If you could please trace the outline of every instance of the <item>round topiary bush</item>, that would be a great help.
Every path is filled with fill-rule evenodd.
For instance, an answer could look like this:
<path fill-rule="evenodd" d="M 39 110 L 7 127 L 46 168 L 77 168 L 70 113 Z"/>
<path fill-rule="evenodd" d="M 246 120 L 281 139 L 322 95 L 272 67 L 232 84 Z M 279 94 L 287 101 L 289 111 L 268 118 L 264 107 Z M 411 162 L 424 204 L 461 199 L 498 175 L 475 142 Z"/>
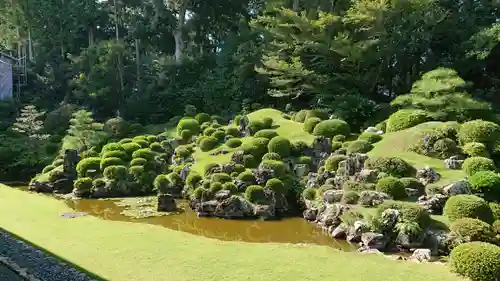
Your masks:
<path fill-rule="evenodd" d="M 297 159 L 297 164 L 304 164 L 309 166 L 310 168 L 313 167 L 313 162 L 312 157 L 308 156 L 302 156 Z"/>
<path fill-rule="evenodd" d="M 289 140 L 283 137 L 279 136 L 276 137 L 272 138 L 269 142 L 268 147 L 268 151 L 270 152 L 279 154 L 281 157 L 285 158 L 291 155 L 291 144 Z"/>
<path fill-rule="evenodd" d="M 462 218 L 452 223 L 450 227 L 451 232 L 457 237 L 459 237 L 465 241 L 470 242 L 476 241 L 489 242 L 493 241 L 495 236 L 491 226 L 487 223 L 483 221 L 477 219 L 469 218 Z"/>
<path fill-rule="evenodd" d="M 346 140 L 346 136 L 342 135 L 335 135 L 332 140 L 338 142 L 344 142 Z"/>
<path fill-rule="evenodd" d="M 240 173 L 237 178 L 242 181 L 248 183 L 252 183 L 256 180 L 255 179 L 251 171 L 245 171 L 241 173 Z"/>
<path fill-rule="evenodd" d="M 212 137 L 206 137 L 200 142 L 199 146 L 201 150 L 201 151 L 205 152 L 209 151 L 213 149 L 217 146 L 218 141 L 216 138 Z"/>
<path fill-rule="evenodd" d="M 492 122 L 481 120 L 474 120 L 462 124 L 458 133 L 458 137 L 461 144 L 466 144 L 472 142 L 476 142 L 485 144 L 488 149 L 493 149 L 496 143 L 500 137 L 500 126 Z"/>
<path fill-rule="evenodd" d="M 264 129 L 259 131 L 253 136 L 260 138 L 265 138 L 270 140 L 271 139 L 278 136 L 278 134 L 275 130 L 269 129 Z"/>
<path fill-rule="evenodd" d="M 191 139 L 193 135 L 192 131 L 191 131 L 187 129 L 180 131 L 180 136 L 183 141 L 187 142 L 187 141 L 191 140 Z"/>
<path fill-rule="evenodd" d="M 76 180 L 73 184 L 74 189 L 73 192 L 80 196 L 82 195 L 89 194 L 92 188 L 93 184 L 93 182 L 91 178 L 85 177 L 84 178 L 80 178 Z"/>
<path fill-rule="evenodd" d="M 273 119 L 270 117 L 264 117 L 262 120 L 263 127 L 267 129 L 270 129 L 272 127 L 273 123 Z"/>
<path fill-rule="evenodd" d="M 89 170 L 94 170 L 99 171 L 100 167 L 101 159 L 97 157 L 91 157 L 83 159 L 78 163 L 76 168 L 78 177 L 86 177 Z"/>
<path fill-rule="evenodd" d="M 123 160 L 127 160 L 128 158 L 128 156 L 126 152 L 124 151 L 108 151 L 102 154 L 102 158 L 110 158 L 114 157 L 115 158 L 119 158 Z"/>
<path fill-rule="evenodd" d="M 386 130 L 386 128 L 387 120 L 383 120 L 385 121 L 382 121 L 376 124 L 375 126 L 377 129 L 385 132 Z"/>
<path fill-rule="evenodd" d="M 55 167 L 54 165 L 47 165 L 47 166 L 43 168 L 42 173 L 43 174 L 47 173 L 53 170 Z"/>
<path fill-rule="evenodd" d="M 327 111 L 323 109 L 310 109 L 312 110 L 308 110 L 306 115 L 305 120 L 312 118 L 318 118 L 322 120 L 326 120 L 329 119 L 329 115 Z"/>
<path fill-rule="evenodd" d="M 236 115 L 234 118 L 234 125 L 239 126 L 240 122 L 243 117 L 242 115 Z"/>
<path fill-rule="evenodd" d="M 225 144 L 226 144 L 227 147 L 232 148 L 236 148 L 241 146 L 242 142 L 240 139 L 236 138 L 231 138 L 227 140 Z"/>
<path fill-rule="evenodd" d="M 293 121 L 302 123 L 303 122 L 306 120 L 306 115 L 307 117 L 308 110 L 301 110 L 299 111 L 298 111 L 295 115 L 293 119 Z"/>
<path fill-rule="evenodd" d="M 154 160 L 156 153 L 151 150 L 152 149 L 146 148 L 142 148 L 138 150 L 134 152 L 133 151 L 132 157 L 133 159 L 138 158 L 143 158 L 149 161 Z"/>
<path fill-rule="evenodd" d="M 500 235 L 500 220 L 496 220 L 492 225 L 492 229 L 493 231 L 496 235 Z"/>
<path fill-rule="evenodd" d="M 203 187 L 199 187 L 195 189 L 192 194 L 193 197 L 199 200 L 202 196 L 205 191 L 206 193 L 206 189 L 203 188 Z"/>
<path fill-rule="evenodd" d="M 268 180 L 265 187 L 266 188 L 273 190 L 275 193 L 280 194 L 286 194 L 286 190 L 287 191 L 285 186 L 281 180 L 276 178 L 274 178 L 269 180 Z"/>
<path fill-rule="evenodd" d="M 143 166 L 147 164 L 148 162 L 149 161 L 143 158 L 134 158 L 136 159 L 132 159 L 130 163 L 130 166 Z"/>
<path fill-rule="evenodd" d="M 268 145 L 270 141 L 268 139 L 264 138 L 255 138 L 251 139 L 248 139 L 243 142 L 241 146 L 241 147 L 245 154 L 249 154 L 254 156 L 255 157 L 260 159 L 264 154 L 268 152 Z"/>
<path fill-rule="evenodd" d="M 479 219 L 488 223 L 492 223 L 494 220 L 493 214 L 487 202 L 483 199 L 474 195 L 456 195 L 450 197 L 446 202 L 443 210 L 443 214 L 452 222 L 462 218 L 474 218 Z"/>
<path fill-rule="evenodd" d="M 190 172 L 186 179 L 186 185 L 189 187 L 194 187 L 198 185 L 201 181 L 203 178 L 198 173 L 191 171 L 193 172 Z"/>
<path fill-rule="evenodd" d="M 458 246 L 451 251 L 450 256 L 449 263 L 452 271 L 473 281 L 498 281 L 500 274 L 500 247 L 489 243 L 481 242 L 471 242 L 469 243 L 465 243 Z"/>
<path fill-rule="evenodd" d="M 107 143 L 109 144 L 104 145 L 101 151 L 102 155 L 103 154 L 107 152 L 114 151 L 122 151 L 124 150 L 121 144 L 113 142 L 111 143 Z"/>
<path fill-rule="evenodd" d="M 366 153 L 373 149 L 373 145 L 369 142 L 365 140 L 355 140 L 357 141 L 350 142 L 349 146 L 347 148 L 347 153 L 349 154 L 362 153 Z"/>
<path fill-rule="evenodd" d="M 332 155 L 326 159 L 324 166 L 326 171 L 337 171 L 340 162 L 346 160 L 348 157 L 344 155 Z"/>
<path fill-rule="evenodd" d="M 223 190 L 229 190 L 231 193 L 232 194 L 238 193 L 238 187 L 232 182 L 227 182 L 223 184 Z"/>
<path fill-rule="evenodd" d="M 255 167 L 259 164 L 253 155 L 244 155 L 242 164 L 243 162 L 244 167 L 249 168 L 257 168 Z"/>
<path fill-rule="evenodd" d="M 154 135 L 148 135 L 147 137 L 146 135 L 146 140 L 147 140 L 149 144 L 153 143 L 157 141 L 157 137 Z"/>
<path fill-rule="evenodd" d="M 317 136 L 323 136 L 328 138 L 332 138 L 336 135 L 349 135 L 350 133 L 350 128 L 348 124 L 344 121 L 339 119 L 332 119 L 330 120 L 325 120 L 316 125 L 316 126 L 313 131 L 313 134 Z"/>
<path fill-rule="evenodd" d="M 103 158 L 100 163 L 100 170 L 103 171 L 104 171 L 105 168 L 109 166 L 119 165 L 123 165 L 125 164 L 123 160 L 119 158 L 113 157 L 109 157 L 111 158 Z"/>
<path fill-rule="evenodd" d="M 211 175 L 211 182 L 218 182 L 222 183 L 231 182 L 232 180 L 232 179 L 228 174 L 224 173 L 215 173 Z"/>
<path fill-rule="evenodd" d="M 376 184 L 376 190 L 380 192 L 383 192 L 387 194 L 396 200 L 402 199 L 406 197 L 406 192 L 404 186 L 398 178 L 392 177 L 388 176 L 390 177 L 385 177 L 379 180 Z"/>
<path fill-rule="evenodd" d="M 280 155 L 276 153 L 272 152 L 270 152 L 263 155 L 262 160 L 274 160 L 281 161 L 282 159 Z"/>
<path fill-rule="evenodd" d="M 486 199 L 491 200 L 500 200 L 500 175 L 492 171 L 480 171 L 475 173 L 469 177 L 469 182 L 471 183 L 472 191 L 476 193 L 482 193 Z"/>
<path fill-rule="evenodd" d="M 205 113 L 198 113 L 195 117 L 196 121 L 200 124 L 202 124 L 206 122 L 210 122 L 211 120 L 211 116 L 209 114 Z"/>
<path fill-rule="evenodd" d="M 206 136 L 210 136 L 217 131 L 215 130 L 217 129 L 210 127 L 208 128 L 203 131 L 203 135 Z"/>
<path fill-rule="evenodd" d="M 253 135 L 257 132 L 261 130 L 266 129 L 264 125 L 261 120 L 251 120 L 248 126 L 248 128 L 250 132 L 251 135 Z"/>
<path fill-rule="evenodd" d="M 291 150 L 291 154 L 296 157 L 299 157 L 304 154 L 305 151 L 311 147 L 305 142 L 300 140 L 298 140 L 293 142 L 292 143 Z"/>
<path fill-rule="evenodd" d="M 493 160 L 488 158 L 482 157 L 470 157 L 472 158 L 468 158 L 463 162 L 462 166 L 462 170 L 468 175 L 471 176 L 476 173 L 480 171 L 494 171 L 496 168 Z"/>
<path fill-rule="evenodd" d="M 363 132 L 358 138 L 358 140 L 363 140 L 368 142 L 372 144 L 379 142 L 382 138 L 379 134 L 371 132 Z"/>
<path fill-rule="evenodd" d="M 209 189 L 212 194 L 214 194 L 223 189 L 223 187 L 222 183 L 218 182 L 212 182 L 210 183 L 210 187 Z"/>
<path fill-rule="evenodd" d="M 55 168 L 56 167 L 64 164 L 64 159 L 55 159 L 52 164 Z"/>
<path fill-rule="evenodd" d="M 195 119 L 189 118 L 184 119 L 180 120 L 177 126 L 177 132 L 180 136 L 180 134 L 183 130 L 187 130 L 191 131 L 193 135 L 197 135 L 200 131 L 200 123 Z"/>
<path fill-rule="evenodd" d="M 165 150 L 161 145 L 160 143 L 156 142 L 152 143 L 151 142 L 150 149 L 155 152 L 161 153 L 165 152 Z"/>
<path fill-rule="evenodd" d="M 436 141 L 433 146 L 433 150 L 434 152 L 439 158 L 444 159 L 449 158 L 449 157 L 457 154 L 458 150 L 457 144 L 451 139 L 447 138 L 443 138 Z"/>
<path fill-rule="evenodd" d="M 365 190 L 365 186 L 364 183 L 352 180 L 347 180 L 343 183 L 342 188 L 343 189 L 347 191 L 361 191 Z"/>
<path fill-rule="evenodd" d="M 246 199 L 252 203 L 257 204 L 261 204 L 265 203 L 265 195 L 263 187 L 256 185 L 252 185 L 247 187 L 245 191 L 245 195 Z"/>
<path fill-rule="evenodd" d="M 307 132 L 312 134 L 314 130 L 314 129 L 322 120 L 322 119 L 315 117 L 311 117 L 313 118 L 308 118 L 304 123 L 303 129 Z"/>
<path fill-rule="evenodd" d="M 155 191 L 159 193 L 166 193 L 169 188 L 170 184 L 171 184 L 169 179 L 168 179 L 167 175 L 163 174 L 159 174 L 155 179 L 153 183 L 154 188 L 154 192 Z"/>
<path fill-rule="evenodd" d="M 425 122 L 432 120 L 426 111 L 415 109 L 401 109 L 391 115 L 388 119 L 386 124 L 386 128 L 387 132 L 393 132 L 409 128 Z"/>
<path fill-rule="evenodd" d="M 214 132 L 211 136 L 218 140 L 218 142 L 220 142 L 224 141 L 225 137 L 226 136 L 224 131 L 218 130 Z"/>
<path fill-rule="evenodd" d="M 132 142 L 130 143 L 126 143 L 122 144 L 122 148 L 123 147 L 125 152 L 129 155 L 131 155 L 136 151 L 142 148 L 138 143 Z"/>
<path fill-rule="evenodd" d="M 436 184 L 427 184 L 429 185 L 425 186 L 425 194 L 429 196 L 437 195 L 438 194 L 442 194 L 443 192 L 443 187 L 440 186 Z"/>
<path fill-rule="evenodd" d="M 123 145 L 124 144 L 133 142 L 133 139 L 131 138 L 125 138 L 121 139 L 118 143 Z"/>
<path fill-rule="evenodd" d="M 317 189 L 308 187 L 310 188 L 303 189 L 305 190 L 302 193 L 303 198 L 306 200 L 315 200 L 317 195 Z"/>
<path fill-rule="evenodd" d="M 346 191 L 343 195 L 341 201 L 344 204 L 357 204 L 358 201 L 360 197 L 358 193 L 355 191 Z"/>
<path fill-rule="evenodd" d="M 260 168 L 273 170 L 274 174 L 275 177 L 280 178 L 285 176 L 286 174 L 286 170 L 285 165 L 282 161 L 270 160 L 264 160 L 260 163 L 259 168 Z"/>
<path fill-rule="evenodd" d="M 488 150 L 486 146 L 482 143 L 476 142 L 470 142 L 462 146 L 462 151 L 466 154 L 472 157 L 484 157 L 488 158 L 489 156 Z"/>
<path fill-rule="evenodd" d="M 109 166 L 105 168 L 103 174 L 105 178 L 117 180 L 127 180 L 128 170 L 125 166 L 121 165 L 112 165 L 114 166 Z"/>
<path fill-rule="evenodd" d="M 387 200 L 377 207 L 377 216 L 379 217 L 385 210 L 390 209 L 394 209 L 400 211 L 400 215 L 399 222 L 408 222 L 417 223 L 423 228 L 428 227 L 431 221 L 430 215 L 425 208 L 418 204 L 410 202 L 397 201 L 393 201 Z"/>
<path fill-rule="evenodd" d="M 336 141 L 332 142 L 332 152 L 334 152 L 339 149 L 342 148 L 342 142 L 339 142 Z"/>
<path fill-rule="evenodd" d="M 225 130 L 226 135 L 234 136 L 235 137 L 239 137 L 241 135 L 240 132 L 237 127 L 227 127 Z"/>
<path fill-rule="evenodd" d="M 399 179 L 400 181 L 406 190 L 406 188 L 412 189 L 416 189 L 420 191 L 420 193 L 424 190 L 424 186 L 423 185 L 418 179 L 410 177 L 406 177 Z"/>
<path fill-rule="evenodd" d="M 490 208 L 492 211 L 493 215 L 496 220 L 500 220 L 500 203 L 490 202 L 489 204 Z"/>
<path fill-rule="evenodd" d="M 404 177 L 411 176 L 414 172 L 415 174 L 415 170 L 412 166 L 402 159 L 397 157 L 374 157 L 366 160 L 364 166 L 368 169 L 375 169 L 379 171 L 390 175 L 394 177 Z"/>

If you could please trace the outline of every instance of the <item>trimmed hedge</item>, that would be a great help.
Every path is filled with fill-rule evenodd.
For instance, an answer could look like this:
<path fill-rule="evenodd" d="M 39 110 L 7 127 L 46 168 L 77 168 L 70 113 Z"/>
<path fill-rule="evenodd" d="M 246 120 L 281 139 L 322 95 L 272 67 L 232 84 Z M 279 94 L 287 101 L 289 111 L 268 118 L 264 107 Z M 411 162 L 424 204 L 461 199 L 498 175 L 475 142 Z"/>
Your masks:
<path fill-rule="evenodd" d="M 449 263 L 452 271 L 469 279 L 472 281 L 498 281 L 500 274 L 500 247 L 489 243 L 481 242 L 473 242 L 467 243 L 458 246 L 451 251 L 450 256 Z"/>
<path fill-rule="evenodd" d="M 83 159 L 78 163 L 76 168 L 78 177 L 86 177 L 89 170 L 94 170 L 99 171 L 100 169 L 101 158 L 95 157 L 91 157 Z"/>
<path fill-rule="evenodd" d="M 199 145 L 201 151 L 205 152 L 209 151 L 213 149 L 217 146 L 218 140 L 214 137 L 207 137 L 203 139 L 202 139 Z"/>
<path fill-rule="evenodd" d="M 223 173 L 215 173 L 211 175 L 211 182 L 218 182 L 222 183 L 231 182 L 232 180 L 232 179 L 229 174 Z"/>
<path fill-rule="evenodd" d="M 310 187 L 305 189 L 304 190 L 302 193 L 303 198 L 307 200 L 315 200 L 317 196 L 317 189 L 311 188 Z"/>
<path fill-rule="evenodd" d="M 462 146 L 462 149 L 464 153 L 472 157 L 484 157 L 488 158 L 489 156 L 488 150 L 486 146 L 482 143 L 476 142 L 470 142 Z"/>
<path fill-rule="evenodd" d="M 456 142 L 451 139 L 447 138 L 443 138 L 436 141 L 433 146 L 433 150 L 440 159 L 445 159 L 457 154 L 458 150 L 458 146 L 457 146 Z"/>
<path fill-rule="evenodd" d="M 197 135 L 200 131 L 200 123 L 195 119 L 189 118 L 184 119 L 180 120 L 177 126 L 177 133 L 180 135 L 183 130 L 187 130 L 191 131 L 193 135 Z"/>
<path fill-rule="evenodd" d="M 325 166 L 325 170 L 330 171 L 337 171 L 338 167 L 340 162 L 346 160 L 348 157 L 344 155 L 335 155 L 328 157 L 325 161 L 324 168 Z"/>
<path fill-rule="evenodd" d="M 75 181 L 73 185 L 74 189 L 73 192 L 75 192 L 79 194 L 87 194 L 91 191 L 93 183 L 92 179 L 87 177 L 83 177 L 85 178 L 80 178 Z"/>
<path fill-rule="evenodd" d="M 469 181 L 472 187 L 472 191 L 476 193 L 483 193 L 485 198 L 489 200 L 495 200 L 500 199 L 500 175 L 492 171 L 480 171 L 475 173 L 469 177 Z"/>
<path fill-rule="evenodd" d="M 406 197 L 406 193 L 404 185 L 401 182 L 398 178 L 392 177 L 385 177 L 381 179 L 376 183 L 376 190 L 380 192 L 383 192 L 391 196 L 394 200 L 402 199 Z"/>
<path fill-rule="evenodd" d="M 358 200 L 359 200 L 360 196 L 356 191 L 346 191 L 343 195 L 341 201 L 342 203 L 347 204 L 357 204 Z"/>
<path fill-rule="evenodd" d="M 386 128 L 387 132 L 393 132 L 403 130 L 431 120 L 430 116 L 425 111 L 416 109 L 401 109 L 391 115 L 388 119 L 386 124 Z"/>
<path fill-rule="evenodd" d="M 462 218 L 474 218 L 479 219 L 488 223 L 492 223 L 494 219 L 492 211 L 487 202 L 483 199 L 474 195 L 456 195 L 449 198 L 446 202 L 443 210 L 443 214 L 452 222 Z"/>
<path fill-rule="evenodd" d="M 268 180 L 265 187 L 274 191 L 275 193 L 280 194 L 286 194 L 287 189 L 281 180 L 276 178 L 273 178 Z"/>
<path fill-rule="evenodd" d="M 267 147 L 269 143 L 269 140 L 265 138 L 255 138 L 251 139 L 248 139 L 243 142 L 241 146 L 241 147 L 245 154 L 250 154 L 257 158 L 261 158 L 264 154 L 268 152 L 268 148 Z"/>
<path fill-rule="evenodd" d="M 382 138 L 382 136 L 376 133 L 370 132 L 363 132 L 358 138 L 358 140 L 364 140 L 372 144 L 379 142 Z"/>
<path fill-rule="evenodd" d="M 227 140 L 225 144 L 226 144 L 227 147 L 232 148 L 236 148 L 241 146 L 242 142 L 239 138 L 231 138 Z"/>
<path fill-rule="evenodd" d="M 100 170 L 103 171 L 106 167 L 118 165 L 124 165 L 125 163 L 122 159 L 115 157 L 111 157 L 109 158 L 103 158 L 100 163 Z"/>
<path fill-rule="evenodd" d="M 410 176 L 415 173 L 415 168 L 402 159 L 397 157 L 373 157 L 365 160 L 365 168 L 371 169 L 375 169 L 379 171 L 390 175 L 396 177 L 406 177 Z"/>
<path fill-rule="evenodd" d="M 274 174 L 275 177 L 278 178 L 285 176 L 286 172 L 285 164 L 281 161 L 271 160 L 264 160 L 260 163 L 259 167 L 261 168 L 273 170 Z"/>
<path fill-rule="evenodd" d="M 316 126 L 313 131 L 313 134 L 317 136 L 323 136 L 331 139 L 332 138 L 336 135 L 349 135 L 350 133 L 350 128 L 348 124 L 343 120 L 337 119 L 332 119 L 330 120 L 325 120 L 316 125 Z"/>
<path fill-rule="evenodd" d="M 458 133 L 458 137 L 461 144 L 466 144 L 472 142 L 477 142 L 485 144 L 489 149 L 493 149 L 497 141 L 500 137 L 500 126 L 492 122 L 481 120 L 474 120 L 462 124 Z"/>
<path fill-rule="evenodd" d="M 415 203 L 399 201 L 393 201 L 387 200 L 377 207 L 377 213 L 379 217 L 385 210 L 390 209 L 395 209 L 400 211 L 400 222 L 414 222 L 419 224 L 422 228 L 426 228 L 429 224 L 431 220 L 429 213 L 420 205 Z"/>
<path fill-rule="evenodd" d="M 199 124 L 202 124 L 206 122 L 210 122 L 211 120 L 211 116 L 209 114 L 205 113 L 198 113 L 195 117 L 195 118 Z"/>
<path fill-rule="evenodd" d="M 152 149 L 147 148 L 143 148 L 133 152 L 132 157 L 133 159 L 138 158 L 143 158 L 149 161 L 154 160 L 156 153 L 151 150 Z"/>
<path fill-rule="evenodd" d="M 264 129 L 259 131 L 253 136 L 260 138 L 266 138 L 270 140 L 271 139 L 278 136 L 278 134 L 275 130 L 269 129 Z"/>
<path fill-rule="evenodd" d="M 262 158 L 262 160 L 274 160 L 281 161 L 282 159 L 282 157 L 278 154 L 274 152 L 268 152 L 270 153 L 266 153 Z"/>
<path fill-rule="evenodd" d="M 302 123 L 303 122 L 306 120 L 306 115 L 307 117 L 308 110 L 300 110 L 300 111 L 296 113 L 293 119 L 293 121 Z"/>
<path fill-rule="evenodd" d="M 109 166 L 105 168 L 103 173 L 104 177 L 109 178 L 107 179 L 122 180 L 126 180 L 128 175 L 128 168 L 122 165 L 112 165 L 114 166 Z"/>
<path fill-rule="evenodd" d="M 315 117 L 311 117 L 313 118 L 308 118 L 304 123 L 303 130 L 311 134 L 313 133 L 314 129 L 322 120 L 322 119 Z"/>
<path fill-rule="evenodd" d="M 252 185 L 247 187 L 245 191 L 245 195 L 246 199 L 252 203 L 257 204 L 261 204 L 265 203 L 265 195 L 263 187 L 262 187 L 258 185 Z"/>
<path fill-rule="evenodd" d="M 238 193 L 238 187 L 232 182 L 225 182 L 227 183 L 223 183 L 223 190 L 229 190 L 231 193 L 232 194 Z"/>
<path fill-rule="evenodd" d="M 454 234 L 468 242 L 479 241 L 486 242 L 492 242 L 495 236 L 491 226 L 487 223 L 483 221 L 477 219 L 469 218 L 463 218 L 456 221 L 451 224 L 450 229 Z"/>
<path fill-rule="evenodd" d="M 290 156 L 291 152 L 291 144 L 289 140 L 283 137 L 279 136 L 278 136 L 271 139 L 268 144 L 268 151 L 272 153 L 276 153 L 280 155 L 280 156 L 284 158 Z"/>
<path fill-rule="evenodd" d="M 369 142 L 365 140 L 355 140 L 357 141 L 350 142 L 348 147 L 347 148 L 347 152 L 348 154 L 361 153 L 366 153 L 373 149 L 373 145 Z"/>
<path fill-rule="evenodd" d="M 496 169 L 494 161 L 491 159 L 483 157 L 470 157 L 472 158 L 468 158 L 464 161 L 462 165 L 462 169 L 467 175 L 471 176 L 475 173 L 481 171 L 493 171 Z"/>

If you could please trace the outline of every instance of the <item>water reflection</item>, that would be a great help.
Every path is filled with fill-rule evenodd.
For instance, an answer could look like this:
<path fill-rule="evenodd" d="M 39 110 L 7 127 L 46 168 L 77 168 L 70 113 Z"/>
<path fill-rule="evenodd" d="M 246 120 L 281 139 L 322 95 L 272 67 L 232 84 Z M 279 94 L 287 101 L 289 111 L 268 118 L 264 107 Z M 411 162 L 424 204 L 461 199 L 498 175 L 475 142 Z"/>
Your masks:
<path fill-rule="evenodd" d="M 88 213 L 106 220 L 127 221 L 131 222 L 155 224 L 175 230 L 217 239 L 229 241 L 264 242 L 291 243 L 297 244 L 301 243 L 325 245 L 345 250 L 354 250 L 355 248 L 344 241 L 333 239 L 324 233 L 318 228 L 304 220 L 300 218 L 289 218 L 277 221 L 247 220 L 228 220 L 212 218 L 198 218 L 196 214 L 187 207 L 183 213 L 169 216 L 144 218 L 138 219 L 125 216 L 120 214 L 124 207 L 117 206 L 112 200 L 101 200 L 85 199 L 73 201 L 67 200 L 66 203 L 76 211 Z M 182 204 L 186 202 L 178 202 Z"/>

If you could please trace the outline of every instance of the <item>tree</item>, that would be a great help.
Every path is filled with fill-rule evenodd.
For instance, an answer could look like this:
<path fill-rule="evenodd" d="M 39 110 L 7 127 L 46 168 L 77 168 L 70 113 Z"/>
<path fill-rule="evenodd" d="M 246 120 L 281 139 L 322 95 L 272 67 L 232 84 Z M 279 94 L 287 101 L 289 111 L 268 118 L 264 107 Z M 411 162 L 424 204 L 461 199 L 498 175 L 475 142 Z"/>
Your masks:
<path fill-rule="evenodd" d="M 26 105 L 21 111 L 20 117 L 16 118 L 16 121 L 13 125 L 12 130 L 26 136 L 29 140 L 35 143 L 47 139 L 50 135 L 42 133 L 44 127 L 43 122 L 39 119 L 44 116 L 46 112 L 39 112 L 34 105 Z"/>
<path fill-rule="evenodd" d="M 79 110 L 73 114 L 73 118 L 70 120 L 70 127 L 68 130 L 68 134 L 63 141 L 66 145 L 65 148 L 63 144 L 63 150 L 69 148 L 77 149 L 80 152 L 84 151 L 100 144 L 107 138 L 107 134 L 103 130 L 103 124 L 95 122 L 93 118 L 91 113 L 85 110 Z"/>

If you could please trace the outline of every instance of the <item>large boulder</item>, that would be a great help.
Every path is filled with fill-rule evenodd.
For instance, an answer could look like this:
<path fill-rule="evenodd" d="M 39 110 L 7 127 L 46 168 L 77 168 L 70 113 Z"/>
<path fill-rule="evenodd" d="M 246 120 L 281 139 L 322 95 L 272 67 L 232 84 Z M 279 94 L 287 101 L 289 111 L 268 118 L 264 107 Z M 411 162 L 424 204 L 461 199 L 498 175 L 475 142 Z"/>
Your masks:
<path fill-rule="evenodd" d="M 308 174 L 310 170 L 309 166 L 305 164 L 296 164 L 293 169 L 296 176 L 300 178 Z"/>
<path fill-rule="evenodd" d="M 333 230 L 329 233 L 332 238 L 338 239 L 342 239 L 346 238 L 347 233 L 348 229 L 344 224 L 340 224 L 340 225 L 334 228 L 331 229 Z"/>
<path fill-rule="evenodd" d="M 361 242 L 361 240 L 362 234 L 369 231 L 369 226 L 366 222 L 359 220 L 355 221 L 353 226 L 349 227 L 346 238 L 347 242 L 352 243 L 356 243 Z"/>
<path fill-rule="evenodd" d="M 332 204 L 340 202 L 344 194 L 344 190 L 328 190 L 323 193 L 323 198 L 325 203 Z"/>
<path fill-rule="evenodd" d="M 157 211 L 162 212 L 172 212 L 177 210 L 177 207 L 174 199 L 172 195 L 168 194 L 159 194 L 157 197 L 158 204 L 157 209 Z"/>
<path fill-rule="evenodd" d="M 369 158 L 366 154 L 354 154 L 349 156 L 347 159 L 340 162 L 339 163 L 339 167 L 338 171 L 342 171 L 341 176 L 353 176 L 357 173 L 358 173 L 362 170 L 364 166 L 364 162 Z"/>
<path fill-rule="evenodd" d="M 391 197 L 385 193 L 381 192 L 373 191 L 369 190 L 365 190 L 360 193 L 360 197 L 358 201 L 358 203 L 362 205 L 363 206 L 377 206 L 381 204 L 386 200 L 390 199 Z"/>
<path fill-rule="evenodd" d="M 444 162 L 445 166 L 449 169 L 457 170 L 461 169 L 464 160 L 461 160 L 459 156 L 452 156 L 449 158 L 444 160 Z"/>
<path fill-rule="evenodd" d="M 269 220 L 275 218 L 275 210 L 274 206 L 268 205 L 255 205 L 254 208 L 254 215 L 260 218 L 265 220 Z"/>
<path fill-rule="evenodd" d="M 231 191 L 229 190 L 219 190 L 215 195 L 215 199 L 220 202 L 221 201 L 223 201 L 231 197 Z"/>
<path fill-rule="evenodd" d="M 440 178 L 440 175 L 432 168 L 428 166 L 418 170 L 416 176 L 417 179 L 425 186 L 431 183 L 437 182 Z"/>
<path fill-rule="evenodd" d="M 375 249 L 383 251 L 387 246 L 389 241 L 389 238 L 383 234 L 371 232 L 366 232 L 361 234 L 361 241 L 363 246 L 371 249 Z"/>
<path fill-rule="evenodd" d="M 446 186 L 443 188 L 443 193 L 448 196 L 452 196 L 462 194 L 471 194 L 471 184 L 466 180 L 461 180 L 459 181 L 454 183 Z"/>
<path fill-rule="evenodd" d="M 430 262 L 431 260 L 431 250 L 429 249 L 416 249 L 410 258 L 410 260 L 412 260 L 420 262 Z"/>
<path fill-rule="evenodd" d="M 384 133 L 384 131 L 380 130 L 375 127 L 369 127 L 363 132 L 367 133 L 365 132 L 371 133 L 375 133 L 379 135 L 385 134 Z"/>
<path fill-rule="evenodd" d="M 331 226 L 336 226 L 340 225 L 341 221 L 340 217 L 345 211 L 349 209 L 349 207 L 339 204 L 329 204 L 323 209 L 325 210 L 320 210 L 320 212 L 318 212 L 316 220 L 317 224 L 321 226 L 326 229 Z"/>
<path fill-rule="evenodd" d="M 225 199 L 217 205 L 214 212 L 214 216 L 221 218 L 234 219 L 243 218 L 247 216 L 253 216 L 253 209 L 251 204 L 245 200 L 237 196 L 231 196 Z"/>
<path fill-rule="evenodd" d="M 358 173 L 356 175 L 356 180 L 360 182 L 368 183 L 372 183 L 376 181 L 377 180 L 378 172 L 377 170 L 363 169 Z"/>
<path fill-rule="evenodd" d="M 318 210 L 316 209 L 306 209 L 305 211 L 304 209 L 303 215 L 304 219 L 308 220 L 309 221 L 315 221 L 316 219 Z"/>
<path fill-rule="evenodd" d="M 32 191 L 44 193 L 52 193 L 53 191 L 53 186 L 47 183 L 41 182 L 39 182 L 35 180 L 36 181 L 31 182 L 29 186 L 29 190 Z"/>
<path fill-rule="evenodd" d="M 423 196 L 419 197 L 417 203 L 421 205 L 431 214 L 438 215 L 442 213 L 445 204 L 449 197 L 445 195 L 439 194 L 434 194 L 436 195 L 428 196 Z"/>
<path fill-rule="evenodd" d="M 215 200 L 209 200 L 211 201 L 206 201 L 196 204 L 196 211 L 198 216 L 200 217 L 213 216 L 217 207 L 220 204 Z"/>

